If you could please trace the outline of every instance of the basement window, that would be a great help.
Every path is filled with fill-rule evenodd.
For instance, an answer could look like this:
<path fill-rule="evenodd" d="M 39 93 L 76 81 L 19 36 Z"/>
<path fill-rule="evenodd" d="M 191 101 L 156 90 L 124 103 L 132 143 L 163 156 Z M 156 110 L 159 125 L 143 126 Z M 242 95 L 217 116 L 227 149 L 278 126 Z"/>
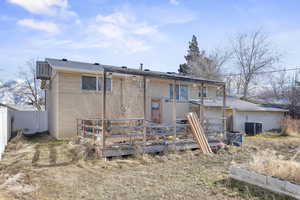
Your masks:
<path fill-rule="evenodd" d="M 82 90 L 96 90 L 97 88 L 97 78 L 92 76 L 82 76 L 81 79 L 81 86 Z"/>
<path fill-rule="evenodd" d="M 179 101 L 187 101 L 188 99 L 188 86 L 186 85 L 176 85 L 175 89 L 176 95 L 176 100 Z M 173 84 L 169 84 L 169 98 L 172 99 L 173 99 Z"/>

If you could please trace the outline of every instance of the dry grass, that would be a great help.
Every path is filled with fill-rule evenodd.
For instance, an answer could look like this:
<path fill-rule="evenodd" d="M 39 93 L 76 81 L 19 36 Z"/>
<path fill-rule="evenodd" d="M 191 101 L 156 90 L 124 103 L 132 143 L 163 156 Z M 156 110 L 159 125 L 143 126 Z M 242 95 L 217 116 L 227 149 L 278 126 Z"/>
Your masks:
<path fill-rule="evenodd" d="M 283 119 L 281 123 L 282 130 L 281 131 L 281 135 L 286 136 L 294 136 L 299 137 L 300 135 L 300 120 L 293 119 L 289 117 L 287 117 Z"/>
<path fill-rule="evenodd" d="M 266 174 L 283 179 L 291 181 L 300 183 L 300 163 L 296 161 L 292 160 L 285 160 L 282 156 L 276 155 L 276 152 L 272 151 L 263 151 L 265 152 L 261 152 L 254 155 L 252 160 L 249 164 L 249 168 L 259 173 Z M 293 158 L 292 156 L 292 159 L 298 155 L 297 152 Z"/>
<path fill-rule="evenodd" d="M 78 142 L 85 148 L 78 147 L 76 143 L 72 144 L 65 142 L 56 142 L 49 138 L 35 139 L 35 143 L 25 138 L 20 141 L 22 148 L 9 148 L 0 164 L 0 200 L 13 199 L 37 200 L 58 199 L 64 200 L 69 199 L 154 199 L 184 199 L 188 200 L 197 199 L 217 200 L 262 199 L 273 199 L 251 195 L 249 191 L 247 195 L 236 188 L 229 187 L 228 178 L 228 170 L 232 162 L 241 163 L 248 163 L 253 153 L 262 151 L 266 149 L 271 149 L 281 154 L 286 159 L 290 159 L 296 154 L 300 139 L 293 137 L 293 141 L 288 141 L 289 137 L 282 137 L 278 141 L 274 139 L 246 138 L 246 144 L 242 147 L 231 147 L 220 151 L 212 156 L 203 155 L 198 151 L 190 151 L 173 153 L 167 153 L 163 155 L 142 155 L 139 150 L 134 157 L 118 158 L 105 162 L 101 160 L 90 158 L 85 152 L 89 147 L 84 145 L 85 141 Z"/>

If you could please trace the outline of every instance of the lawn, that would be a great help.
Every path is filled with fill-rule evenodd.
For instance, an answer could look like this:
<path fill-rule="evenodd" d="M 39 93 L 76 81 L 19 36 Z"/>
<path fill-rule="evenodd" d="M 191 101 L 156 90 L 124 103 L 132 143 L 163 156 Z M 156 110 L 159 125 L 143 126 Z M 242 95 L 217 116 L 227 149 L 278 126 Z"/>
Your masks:
<path fill-rule="evenodd" d="M 83 160 L 67 141 L 56 141 L 46 135 L 32 139 L 20 138 L 10 143 L 3 159 L 0 163 L 0 199 L 31 199 L 35 200 L 66 199 L 170 199 L 223 199 L 273 199 L 274 194 L 253 192 L 248 186 L 242 187 L 233 187 L 228 177 L 228 169 L 234 163 L 248 163 L 253 154 L 264 151 L 272 151 L 288 160 L 294 156 L 298 150 L 300 139 L 293 137 L 280 137 L 269 133 L 262 136 L 250 137 L 246 138 L 243 147 L 228 147 L 211 156 L 206 156 L 197 151 L 179 152 L 152 156 L 148 155 L 123 158 L 115 158 L 109 161 L 93 159 Z M 300 156 L 294 159 L 300 162 Z"/>

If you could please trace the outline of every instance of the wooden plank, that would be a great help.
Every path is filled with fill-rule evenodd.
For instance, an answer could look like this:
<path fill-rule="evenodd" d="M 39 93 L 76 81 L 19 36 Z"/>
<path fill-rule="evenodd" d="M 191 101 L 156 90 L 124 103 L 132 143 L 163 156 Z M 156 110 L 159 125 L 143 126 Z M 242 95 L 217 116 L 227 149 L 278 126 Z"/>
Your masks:
<path fill-rule="evenodd" d="M 195 125 L 194 131 L 195 129 L 195 134 L 197 134 L 200 139 L 202 144 L 203 144 L 205 151 L 205 153 L 212 153 L 212 151 L 205 136 L 204 132 L 202 128 L 198 118 L 197 119 L 197 115 L 194 113 L 189 113 L 191 121 L 191 123 L 192 123 L 194 127 Z"/>
<path fill-rule="evenodd" d="M 191 115 L 189 114 L 188 113 L 187 117 L 190 124 L 191 124 L 192 132 L 193 133 L 198 144 L 200 148 L 203 153 L 207 153 L 207 151 L 206 150 L 203 142 L 197 133 L 196 127 L 193 120 Z"/>
<path fill-rule="evenodd" d="M 194 133 L 198 139 L 200 143 L 202 150 L 203 148 L 203 153 L 208 153 L 208 151 L 204 143 L 204 142 L 199 133 L 200 130 L 198 128 L 196 124 L 196 122 L 193 117 L 192 113 L 190 113 L 189 116 L 191 121 L 191 125 L 194 127 L 195 133 Z"/>
<path fill-rule="evenodd" d="M 205 145 L 208 150 L 209 153 L 213 153 L 211 149 L 209 144 L 208 143 L 207 139 L 205 135 L 205 133 L 202 126 L 201 125 L 201 124 L 196 114 L 194 113 L 192 113 L 193 116 L 200 131 L 200 134 L 204 141 Z"/>
<path fill-rule="evenodd" d="M 196 127 L 198 131 L 199 136 L 201 139 L 205 147 L 207 153 L 212 153 L 210 148 L 207 142 L 207 140 L 202 129 L 201 130 L 201 125 L 198 118 L 197 119 L 197 115 L 194 113 L 192 113 L 192 117 L 194 121 Z"/>
<path fill-rule="evenodd" d="M 209 144 L 208 143 L 204 130 L 198 118 L 197 117 L 197 116 L 194 112 L 193 116 L 194 114 L 195 119 L 198 123 L 198 124 L 200 130 L 201 136 L 205 142 L 205 144 L 209 152 L 209 153 L 213 153 L 211 149 Z"/>

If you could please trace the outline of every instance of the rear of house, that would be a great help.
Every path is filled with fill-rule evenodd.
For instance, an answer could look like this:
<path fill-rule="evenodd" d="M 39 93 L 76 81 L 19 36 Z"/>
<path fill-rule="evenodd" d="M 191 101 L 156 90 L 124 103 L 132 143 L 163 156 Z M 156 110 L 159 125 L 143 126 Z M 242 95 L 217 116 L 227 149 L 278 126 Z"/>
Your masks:
<path fill-rule="evenodd" d="M 146 70 L 135 70 L 124 67 L 112 68 L 123 73 L 108 73 L 106 81 L 106 119 L 113 119 L 136 118 L 144 118 L 144 105 L 143 101 L 144 95 L 144 90 L 143 77 L 125 73 L 132 70 L 137 74 L 141 73 L 147 75 L 146 102 L 146 119 L 154 123 L 169 124 L 173 121 L 172 100 L 174 90 L 176 95 L 176 120 L 185 119 L 187 114 L 191 109 L 190 99 L 208 98 L 216 100 L 218 91 L 224 88 L 224 82 L 201 79 L 193 79 L 185 77 L 172 73 L 153 72 Z M 75 137 L 77 132 L 77 120 L 82 119 L 91 119 L 101 117 L 103 106 L 103 67 L 97 63 L 93 64 L 54 59 L 47 59 L 43 62 L 38 62 L 38 67 L 44 66 L 44 73 L 51 75 L 46 78 L 42 78 L 43 73 L 38 70 L 38 76 L 43 80 L 46 91 L 46 109 L 48 110 L 49 128 L 50 133 L 57 138 L 66 138 Z M 222 110 L 219 109 L 217 115 L 222 115 Z M 176 79 L 176 85 L 173 89 L 174 81 Z M 220 125 L 223 122 L 219 121 Z M 214 115 L 213 111 L 211 115 Z"/>

